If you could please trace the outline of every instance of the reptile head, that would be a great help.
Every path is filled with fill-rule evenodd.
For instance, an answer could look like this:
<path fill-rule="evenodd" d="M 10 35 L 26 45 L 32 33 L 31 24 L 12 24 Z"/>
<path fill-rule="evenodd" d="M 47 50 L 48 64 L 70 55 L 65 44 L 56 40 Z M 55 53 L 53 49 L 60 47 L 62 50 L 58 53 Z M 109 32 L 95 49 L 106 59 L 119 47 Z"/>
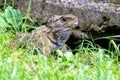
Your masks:
<path fill-rule="evenodd" d="M 53 49 L 57 49 L 55 48 L 59 49 L 63 47 L 65 43 L 69 38 L 72 32 L 72 29 L 76 26 L 78 25 L 78 21 L 77 17 L 71 14 L 66 14 L 68 15 L 58 15 L 60 16 L 56 15 L 49 20 L 50 23 L 49 26 L 51 29 L 53 35 L 51 39 L 50 37 L 51 43 L 52 41 L 52 45 L 51 48 Z"/>
<path fill-rule="evenodd" d="M 53 29 L 63 27 L 71 28 L 71 29 L 77 26 L 78 24 L 78 19 L 75 15 L 69 14 L 65 15 L 56 15 L 52 17 L 49 21 L 49 26 Z"/>

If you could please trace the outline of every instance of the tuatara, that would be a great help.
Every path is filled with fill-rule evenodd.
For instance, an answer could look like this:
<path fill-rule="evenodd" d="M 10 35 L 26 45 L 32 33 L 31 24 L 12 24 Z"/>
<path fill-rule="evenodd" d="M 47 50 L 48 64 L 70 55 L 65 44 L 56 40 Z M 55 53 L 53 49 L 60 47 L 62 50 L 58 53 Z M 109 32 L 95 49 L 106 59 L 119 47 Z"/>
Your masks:
<path fill-rule="evenodd" d="M 39 52 L 47 56 L 49 56 L 49 55 L 51 52 L 56 50 L 59 49 L 63 48 L 63 47 L 70 36 L 72 32 L 72 29 L 76 27 L 78 24 L 78 18 L 75 16 L 71 14 L 66 14 L 68 15 L 56 15 L 51 18 L 48 20 L 49 26 L 47 27 L 42 27 L 37 30 L 33 30 L 32 33 L 22 33 L 22 32 L 17 35 L 14 41 L 10 44 L 10 48 L 18 48 L 20 47 L 29 49 L 30 53 L 32 50 L 33 52 L 37 51 L 41 51 Z"/>

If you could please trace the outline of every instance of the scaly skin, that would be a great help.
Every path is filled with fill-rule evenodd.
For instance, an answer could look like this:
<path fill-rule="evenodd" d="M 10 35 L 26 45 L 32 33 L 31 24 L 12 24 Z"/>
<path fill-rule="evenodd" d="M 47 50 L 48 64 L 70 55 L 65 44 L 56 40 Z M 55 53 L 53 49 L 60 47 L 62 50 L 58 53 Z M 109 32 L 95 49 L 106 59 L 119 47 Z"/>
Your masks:
<path fill-rule="evenodd" d="M 76 28 L 74 27 L 78 25 L 78 21 L 77 17 L 71 14 L 66 14 L 68 15 L 56 15 L 53 17 L 48 21 L 49 23 L 49 27 L 43 27 L 43 28 L 41 27 L 40 29 L 32 31 L 31 35 L 30 33 L 21 33 L 17 35 L 14 41 L 10 44 L 10 48 L 16 48 L 14 47 L 18 48 L 21 47 L 29 49 L 30 53 L 32 50 L 33 52 L 37 51 L 41 51 L 39 52 L 47 56 L 49 56 L 51 52 L 56 50 L 59 49 L 63 48 L 63 47 L 70 36 L 72 32 L 73 27 L 74 28 Z"/>

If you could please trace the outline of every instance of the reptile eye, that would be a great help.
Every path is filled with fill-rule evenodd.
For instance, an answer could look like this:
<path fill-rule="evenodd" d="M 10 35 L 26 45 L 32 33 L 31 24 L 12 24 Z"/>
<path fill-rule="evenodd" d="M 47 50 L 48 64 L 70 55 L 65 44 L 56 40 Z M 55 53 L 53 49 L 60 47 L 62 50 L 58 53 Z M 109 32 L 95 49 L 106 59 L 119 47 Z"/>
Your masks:
<path fill-rule="evenodd" d="M 67 18 L 62 17 L 62 21 L 64 22 L 67 21 Z"/>

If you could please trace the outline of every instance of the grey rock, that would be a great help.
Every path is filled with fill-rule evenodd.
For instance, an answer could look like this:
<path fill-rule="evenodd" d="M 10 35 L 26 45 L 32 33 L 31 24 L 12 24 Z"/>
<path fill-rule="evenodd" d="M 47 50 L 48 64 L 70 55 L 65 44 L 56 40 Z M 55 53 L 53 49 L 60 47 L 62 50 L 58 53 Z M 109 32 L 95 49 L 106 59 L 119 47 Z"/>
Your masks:
<path fill-rule="evenodd" d="M 120 3 L 119 5 L 120 1 L 118 0 L 113 0 L 115 1 L 109 0 L 90 0 L 31 0 L 32 1 L 31 4 L 30 8 L 31 8 L 30 12 L 30 16 L 34 21 L 39 23 L 42 22 L 46 22 L 51 16 L 56 15 L 72 14 L 77 16 L 79 21 L 79 28 L 76 35 L 74 31 L 73 32 L 73 33 L 76 37 L 81 38 L 82 34 L 80 33 L 82 33 L 88 36 L 88 37 L 85 38 L 90 38 L 88 33 L 91 32 L 94 38 L 99 37 L 107 35 L 113 35 L 120 34 Z M 27 11 L 29 3 L 30 0 L 20 0 L 16 0 L 15 5 L 15 7 L 19 8 L 25 16 Z M 110 31 L 113 29 L 117 30 L 113 32 Z M 118 3 L 119 4 L 114 4 L 114 3 Z M 108 3 L 109 2 L 111 3 Z"/>

